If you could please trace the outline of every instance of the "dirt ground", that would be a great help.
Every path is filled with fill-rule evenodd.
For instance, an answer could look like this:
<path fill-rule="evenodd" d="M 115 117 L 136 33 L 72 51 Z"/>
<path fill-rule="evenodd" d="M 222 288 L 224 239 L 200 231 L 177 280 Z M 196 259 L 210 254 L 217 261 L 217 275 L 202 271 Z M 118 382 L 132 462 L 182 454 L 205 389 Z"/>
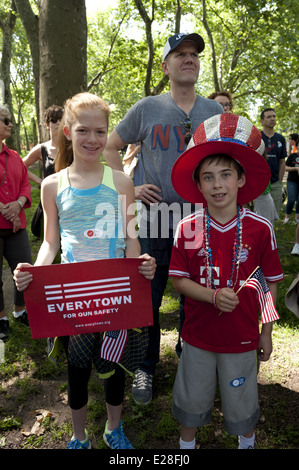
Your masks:
<path fill-rule="evenodd" d="M 26 371 L 23 377 L 15 376 L 7 381 L 0 383 L 0 388 L 5 392 L 0 394 L 0 417 L 1 410 L 5 410 L 5 416 L 18 417 L 21 421 L 21 427 L 17 426 L 6 431 L 0 428 L 0 449 L 22 449 L 30 435 L 37 437 L 44 434 L 43 423 L 44 418 L 50 416 L 58 429 L 70 422 L 70 414 L 67 402 L 67 393 L 65 387 L 67 380 L 66 373 L 63 372 L 53 380 L 38 380 L 38 390 L 20 404 L 17 399 L 19 392 L 17 385 L 17 380 L 26 377 Z M 291 370 L 287 368 L 279 382 L 268 379 L 271 368 L 275 371 L 278 367 L 285 367 L 280 363 L 282 354 L 273 355 L 267 365 L 262 366 L 259 375 L 259 396 L 261 408 L 261 416 L 260 420 L 262 430 L 264 422 L 270 419 L 263 414 L 263 409 L 276 409 L 281 403 L 285 404 L 284 409 L 279 422 L 274 423 L 282 437 L 282 443 L 280 448 L 283 448 L 283 440 L 288 440 L 288 429 L 294 429 L 299 426 L 299 370 L 295 368 Z M 162 354 L 161 360 L 155 380 L 156 388 L 154 399 L 158 399 L 158 395 L 163 391 L 163 381 L 167 380 L 165 370 L 167 370 L 167 376 L 173 375 L 177 366 L 176 361 Z M 52 431 L 47 433 L 47 440 L 43 439 L 39 449 L 65 449 L 69 438 L 68 434 L 58 439 Z M 173 449 L 178 448 L 177 438 L 165 441 L 155 437 L 154 431 L 147 443 L 147 449 Z M 6 304 L 12 303 L 12 290 L 10 284 L 10 276 L 8 272 L 5 278 Z M 299 351 L 299 343 L 292 345 L 293 351 L 298 357 Z M 161 406 L 169 406 L 169 400 L 165 399 Z M 130 408 L 128 396 L 124 406 Z M 155 429 L 156 422 L 154 416 L 152 422 L 153 429 Z M 299 449 L 299 436 L 298 445 L 294 444 L 293 449 Z M 130 382 L 126 393 L 130 396 Z M 5 443 L 1 441 L 1 435 L 5 436 Z M 101 424 L 104 428 L 104 415 Z M 267 439 L 266 434 L 263 438 L 263 443 Z M 267 375 L 263 370 L 267 366 Z M 173 320 L 170 315 L 169 322 Z M 174 348 L 174 343 L 169 345 Z M 132 429 L 129 433 L 132 437 Z M 163 338 L 164 342 L 169 340 Z"/>

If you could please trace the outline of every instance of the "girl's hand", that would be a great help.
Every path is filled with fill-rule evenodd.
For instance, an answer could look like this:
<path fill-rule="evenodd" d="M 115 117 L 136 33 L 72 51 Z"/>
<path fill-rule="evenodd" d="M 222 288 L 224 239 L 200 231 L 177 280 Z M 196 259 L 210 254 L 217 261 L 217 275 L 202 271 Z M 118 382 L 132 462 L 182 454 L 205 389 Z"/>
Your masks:
<path fill-rule="evenodd" d="M 21 271 L 21 269 L 23 269 L 27 267 L 31 267 L 32 265 L 28 263 L 19 263 L 14 271 L 13 276 L 16 286 L 19 291 L 22 291 L 26 289 L 31 281 L 32 281 L 33 277 L 31 273 L 25 271 Z"/>
<path fill-rule="evenodd" d="M 152 257 L 146 253 L 138 257 L 144 260 L 139 268 L 139 272 L 147 279 L 152 280 L 154 277 L 156 269 L 156 262 L 155 258 Z"/>

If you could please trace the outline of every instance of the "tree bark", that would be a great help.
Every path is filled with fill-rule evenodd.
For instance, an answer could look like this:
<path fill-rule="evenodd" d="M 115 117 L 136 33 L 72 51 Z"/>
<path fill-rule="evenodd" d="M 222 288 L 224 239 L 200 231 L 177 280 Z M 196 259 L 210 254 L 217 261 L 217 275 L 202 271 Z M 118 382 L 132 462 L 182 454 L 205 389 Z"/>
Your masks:
<path fill-rule="evenodd" d="M 39 34 L 39 23 L 38 16 L 35 15 L 28 0 L 14 0 L 18 14 L 21 20 L 25 30 L 30 50 L 32 61 L 32 66 L 34 82 L 35 107 L 38 126 L 38 132 L 39 136 L 42 123 L 40 123 L 39 100 L 39 75 L 40 71 L 39 54 L 39 42 L 38 38 Z"/>
<path fill-rule="evenodd" d="M 40 88 L 39 107 L 41 115 L 50 105 L 54 104 L 62 106 L 66 99 L 79 92 L 87 89 L 87 26 L 85 0 L 40 0 L 39 28 L 40 62 Z"/>
<path fill-rule="evenodd" d="M 20 151 L 20 144 L 19 139 L 18 126 L 14 118 L 13 111 L 12 102 L 12 98 L 10 86 L 10 71 L 12 48 L 12 37 L 14 26 L 15 26 L 16 16 L 14 11 L 15 9 L 14 1 L 12 0 L 10 8 L 10 11 L 9 11 L 5 21 L 0 20 L 0 26 L 2 30 L 3 34 L 2 45 L 1 57 L 0 76 L 3 83 L 4 91 L 4 95 L 1 99 L 3 98 L 4 102 L 7 106 L 12 116 L 13 123 L 14 125 L 12 129 L 11 136 L 6 140 L 6 144 L 11 148 Z"/>
<path fill-rule="evenodd" d="M 209 41 L 211 52 L 211 57 L 213 76 L 214 85 L 215 91 L 220 91 L 219 82 L 217 72 L 216 59 L 216 55 L 213 37 L 212 33 L 207 20 L 206 7 L 206 1 L 202 0 L 202 22 L 207 34 Z"/>

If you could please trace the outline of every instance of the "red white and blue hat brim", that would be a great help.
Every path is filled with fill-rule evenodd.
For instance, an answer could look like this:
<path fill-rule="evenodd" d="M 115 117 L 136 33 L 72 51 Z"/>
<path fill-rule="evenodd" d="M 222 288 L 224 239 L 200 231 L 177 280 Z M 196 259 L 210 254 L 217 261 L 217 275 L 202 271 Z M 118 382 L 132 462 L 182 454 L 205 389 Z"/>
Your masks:
<path fill-rule="evenodd" d="M 206 201 L 194 180 L 193 176 L 195 170 L 199 164 L 205 157 L 214 155 L 225 154 L 230 156 L 236 160 L 243 168 L 246 176 L 246 181 L 244 186 L 238 190 L 237 203 L 241 205 L 246 204 L 254 200 L 264 192 L 270 182 L 271 174 L 269 166 L 266 160 L 261 154 L 261 149 L 255 150 L 247 145 L 244 141 L 229 137 L 217 138 L 216 140 L 212 139 L 196 145 L 196 131 L 193 137 L 195 145 L 184 152 L 176 161 L 172 169 L 171 178 L 173 186 L 178 195 L 188 202 L 206 205 Z M 216 120 L 227 121 L 229 113 L 224 113 L 216 117 L 210 118 L 212 123 Z M 238 116 L 230 115 L 230 121 L 233 117 L 238 118 Z M 255 132 L 255 141 L 257 137 L 256 128 L 254 128 Z M 206 124 L 202 123 L 198 129 Z"/>

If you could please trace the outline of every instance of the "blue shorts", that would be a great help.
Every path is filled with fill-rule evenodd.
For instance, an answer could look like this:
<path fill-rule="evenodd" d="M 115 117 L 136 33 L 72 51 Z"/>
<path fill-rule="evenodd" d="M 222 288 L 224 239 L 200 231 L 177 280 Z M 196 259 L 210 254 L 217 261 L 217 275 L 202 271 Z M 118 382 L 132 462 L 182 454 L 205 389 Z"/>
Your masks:
<path fill-rule="evenodd" d="M 256 350 L 238 354 L 216 353 L 199 349 L 184 342 L 183 350 L 180 360 L 173 391 L 173 414 L 179 423 L 189 428 L 201 427 L 209 423 L 213 409 L 216 390 L 219 383 L 222 409 L 224 419 L 224 425 L 227 432 L 233 435 L 244 435 L 254 429 L 259 419 L 259 413 L 257 379 L 257 357 Z"/>

